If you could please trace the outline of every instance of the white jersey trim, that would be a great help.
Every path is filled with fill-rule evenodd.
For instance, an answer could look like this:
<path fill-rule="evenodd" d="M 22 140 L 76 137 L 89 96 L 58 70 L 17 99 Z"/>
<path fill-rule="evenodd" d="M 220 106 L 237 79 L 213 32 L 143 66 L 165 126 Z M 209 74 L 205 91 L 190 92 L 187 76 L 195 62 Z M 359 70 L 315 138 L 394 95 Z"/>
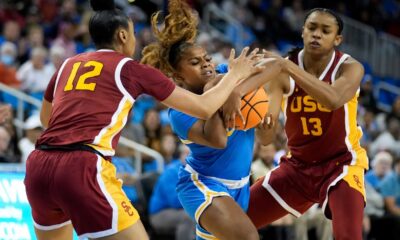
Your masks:
<path fill-rule="evenodd" d="M 66 64 L 70 59 L 71 58 L 69 58 L 65 60 L 61 66 L 58 72 L 57 77 L 55 83 L 55 85 L 53 91 L 53 99 L 55 95 L 55 94 L 58 84 L 61 74 Z"/>
<path fill-rule="evenodd" d="M 65 226 L 69 224 L 72 224 L 70 219 L 69 221 L 68 219 L 68 221 L 58 224 L 48 226 L 44 226 L 39 224 L 34 221 L 33 220 L 34 226 L 34 227 L 40 230 L 44 231 L 48 231 L 58 229 Z"/>
<path fill-rule="evenodd" d="M 128 92 L 124 87 L 121 80 L 121 72 L 122 68 L 127 62 L 131 60 L 130 58 L 123 58 L 118 64 L 115 71 L 115 75 L 114 76 L 116 85 L 120 91 L 124 96 L 121 100 L 116 111 L 114 113 L 111 119 L 111 121 L 109 125 L 103 128 L 95 138 L 93 142 L 94 145 L 99 145 L 100 142 L 104 134 L 106 134 L 108 130 L 114 126 L 115 126 L 119 116 L 123 110 L 126 103 L 127 102 L 131 102 L 132 106 L 135 101 L 135 100 Z M 114 155 L 116 151 L 110 150 L 108 151 L 100 149 L 96 149 L 99 151 L 103 154 L 108 156 L 109 155 Z M 114 135 L 110 138 L 109 146 L 112 146 L 112 142 L 115 136 L 120 131 L 116 131 Z M 122 128 L 124 127 L 127 121 L 128 115 L 127 115 L 121 120 L 123 121 Z"/>
<path fill-rule="evenodd" d="M 118 207 L 117 205 L 107 190 L 104 182 L 101 175 L 102 171 L 102 159 L 99 155 L 98 157 L 96 166 L 97 170 L 96 178 L 101 190 L 111 207 L 112 209 L 112 222 L 111 229 L 109 229 L 97 232 L 87 233 L 77 236 L 80 238 L 78 239 L 94 238 L 98 238 L 108 236 L 114 234 L 118 232 Z"/>
<path fill-rule="evenodd" d="M 327 73 L 331 67 L 334 61 L 336 54 L 336 53 L 334 50 L 330 61 L 322 73 L 318 78 L 319 80 L 323 80 Z M 298 62 L 300 67 L 304 70 L 304 65 L 303 61 L 304 53 L 304 49 L 303 49 L 299 52 L 298 57 Z"/>
<path fill-rule="evenodd" d="M 350 152 L 352 156 L 352 160 L 350 164 L 351 165 L 355 165 L 356 163 L 357 158 L 357 154 L 356 153 L 352 147 L 352 144 L 351 144 L 349 139 L 350 131 L 349 115 L 348 111 L 348 104 L 350 103 L 346 103 L 344 106 L 345 124 L 345 132 L 346 130 L 345 142 L 349 152 Z"/>
<path fill-rule="evenodd" d="M 343 172 L 333 181 L 332 182 L 328 187 L 326 192 L 326 196 L 322 206 L 323 213 L 324 211 L 324 214 L 328 203 L 328 197 L 330 188 L 334 186 L 347 175 L 348 171 L 348 166 L 344 165 L 346 166 L 343 166 Z"/>
<path fill-rule="evenodd" d="M 341 58 L 340 58 L 331 75 L 331 82 L 334 83 L 336 79 L 336 75 L 338 70 L 341 65 L 346 59 L 350 57 L 351 56 L 347 54 L 343 54 Z"/>
<path fill-rule="evenodd" d="M 217 181 L 223 184 L 229 189 L 238 189 L 242 188 L 248 184 L 249 183 L 250 175 L 247 176 L 242 178 L 241 180 L 236 180 L 224 179 L 210 176 L 206 176 L 202 175 L 203 176 Z M 186 164 L 184 169 L 188 172 L 192 174 L 198 174 L 199 176 L 199 173 L 192 168 L 189 164 Z"/>
<path fill-rule="evenodd" d="M 262 185 L 272 196 L 286 211 L 297 217 L 300 217 L 302 214 L 293 208 L 288 205 L 282 198 L 272 187 L 269 183 L 268 184 L 272 172 L 280 167 L 278 166 L 277 166 L 269 172 L 266 175 L 262 184 Z"/>

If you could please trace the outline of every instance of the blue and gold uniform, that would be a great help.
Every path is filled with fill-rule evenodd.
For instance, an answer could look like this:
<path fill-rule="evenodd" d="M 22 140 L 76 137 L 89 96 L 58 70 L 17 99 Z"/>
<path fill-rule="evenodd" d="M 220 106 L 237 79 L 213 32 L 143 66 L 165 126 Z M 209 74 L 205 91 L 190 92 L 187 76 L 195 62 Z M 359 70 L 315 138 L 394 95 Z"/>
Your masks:
<path fill-rule="evenodd" d="M 233 130 L 228 133 L 228 141 L 225 149 L 216 149 L 194 143 L 188 140 L 188 134 L 193 125 L 198 119 L 172 109 L 169 109 L 169 115 L 173 130 L 178 136 L 190 149 L 190 153 L 186 160 L 188 164 L 180 169 L 177 187 L 178 196 L 185 210 L 197 223 L 197 229 L 196 231 L 197 239 L 215 239 L 215 237 L 199 226 L 199 219 L 204 210 L 212 203 L 213 198 L 223 196 L 229 196 L 233 198 L 245 212 L 248 208 L 249 194 L 249 178 L 254 142 L 254 128 L 246 131 Z"/>

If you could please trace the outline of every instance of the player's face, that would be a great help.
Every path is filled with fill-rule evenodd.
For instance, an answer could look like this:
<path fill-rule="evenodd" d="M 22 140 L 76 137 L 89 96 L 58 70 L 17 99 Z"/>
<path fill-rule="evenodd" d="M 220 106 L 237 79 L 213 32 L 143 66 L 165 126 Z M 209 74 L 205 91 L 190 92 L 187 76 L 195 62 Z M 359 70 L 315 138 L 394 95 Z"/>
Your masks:
<path fill-rule="evenodd" d="M 177 75 L 176 79 L 183 82 L 189 90 L 198 93 L 202 93 L 204 85 L 209 81 L 215 78 L 216 74 L 215 69 L 211 56 L 208 55 L 204 48 L 198 46 L 194 46 L 185 50 L 182 54 L 181 59 L 177 66 Z"/>
<path fill-rule="evenodd" d="M 304 44 L 304 47 L 307 52 L 314 53 L 325 54 L 332 50 L 332 49 L 340 44 L 342 40 L 342 36 L 337 34 L 338 32 L 338 26 L 335 18 L 332 16 L 330 14 L 316 11 L 311 14 L 306 21 L 303 27 L 303 31 L 302 35 Z"/>

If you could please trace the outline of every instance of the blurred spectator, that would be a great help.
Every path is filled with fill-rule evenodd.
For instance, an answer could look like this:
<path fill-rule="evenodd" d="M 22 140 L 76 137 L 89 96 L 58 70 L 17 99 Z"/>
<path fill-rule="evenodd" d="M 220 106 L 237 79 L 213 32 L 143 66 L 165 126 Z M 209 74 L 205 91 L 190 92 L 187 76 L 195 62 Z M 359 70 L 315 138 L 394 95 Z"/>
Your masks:
<path fill-rule="evenodd" d="M 400 158 L 396 158 L 393 165 L 394 167 L 394 171 L 389 174 L 384 178 L 379 186 L 380 191 L 383 197 L 384 197 L 386 209 L 388 213 L 396 216 L 400 217 Z"/>
<path fill-rule="evenodd" d="M 258 147 L 256 155 L 256 159 L 251 165 L 251 169 L 252 173 L 251 176 L 253 181 L 255 181 L 259 178 L 265 176 L 266 173 L 273 169 L 276 165 L 274 162 L 274 158 L 277 151 L 276 147 L 274 143 L 265 146 L 260 144 Z"/>
<path fill-rule="evenodd" d="M 373 93 L 372 76 L 368 75 L 370 76 L 364 80 L 361 84 L 360 91 L 360 95 L 358 100 L 361 105 L 369 111 L 371 111 L 374 113 L 378 112 L 377 111 L 376 100 Z"/>
<path fill-rule="evenodd" d="M 372 185 L 371 186 L 368 181 L 365 182 L 366 198 L 366 205 L 364 211 L 363 229 L 368 239 L 374 239 L 376 236 L 378 230 L 382 231 L 383 230 L 381 226 L 381 220 L 385 212 L 384 207 L 384 201 L 382 196 Z"/>
<path fill-rule="evenodd" d="M 385 229 L 380 233 L 386 237 L 381 239 L 400 239 L 400 230 L 399 232 L 400 226 L 400 158 L 396 158 L 394 162 L 394 171 L 385 177 L 382 181 L 379 187 L 381 193 L 384 199 L 387 214 L 384 219 L 388 220 L 384 223 Z"/>
<path fill-rule="evenodd" d="M 15 21 L 11 20 L 6 22 L 5 21 L 3 28 L 3 35 L 4 36 L 0 37 L 0 46 L 3 42 L 7 41 L 12 43 L 15 44 L 16 48 L 19 45 L 18 40 L 19 42 L 21 32 L 20 27 L 20 25 Z"/>
<path fill-rule="evenodd" d="M 219 50 L 213 54 L 212 55 L 212 60 L 215 65 L 224 64 L 228 64 L 228 61 L 231 50 L 231 49 L 235 47 L 229 42 L 227 41 L 222 41 L 214 40 L 216 46 L 215 47 Z"/>
<path fill-rule="evenodd" d="M 308 235 L 308 231 L 315 228 L 316 235 L 316 239 L 321 240 L 329 240 L 333 239 L 332 227 L 331 220 L 326 218 L 322 209 L 318 204 L 314 204 L 311 208 L 306 211 L 302 216 L 294 220 L 295 236 L 295 240 L 307 240 L 309 239 Z"/>
<path fill-rule="evenodd" d="M 391 117 L 398 118 L 396 119 L 400 120 L 400 96 L 398 96 L 393 103 L 391 111 L 388 115 Z"/>
<path fill-rule="evenodd" d="M 19 140 L 18 145 L 18 147 L 21 153 L 21 160 L 24 164 L 25 163 L 30 153 L 35 149 L 35 145 L 36 141 L 43 131 L 43 128 L 38 114 L 33 114 L 24 122 L 25 137 Z"/>
<path fill-rule="evenodd" d="M 241 23 L 240 25 L 228 23 L 228 25 L 225 30 L 225 35 L 232 43 L 236 48 L 243 48 L 244 46 L 248 46 L 255 42 L 256 38 L 255 34 L 251 28 L 254 18 L 250 12 L 244 8 L 235 7 L 233 10 L 233 14 L 237 20 Z"/>
<path fill-rule="evenodd" d="M 28 29 L 28 33 L 27 40 L 23 39 L 20 40 L 19 51 L 19 62 L 23 63 L 27 61 L 28 60 L 30 55 L 33 48 L 40 47 L 45 47 L 44 39 L 44 35 L 43 28 L 39 25 L 33 25 Z"/>
<path fill-rule="evenodd" d="M 47 71 L 52 74 L 54 74 L 59 67 L 61 66 L 65 59 L 65 50 L 59 46 L 52 46 L 50 49 L 50 62 L 46 64 Z"/>
<path fill-rule="evenodd" d="M 6 120 L 7 119 L 11 116 L 11 107 L 8 105 L 7 105 L 0 103 L 0 124 L 4 123 Z"/>
<path fill-rule="evenodd" d="M 45 91 L 53 73 L 50 72 L 48 68 L 45 67 L 45 63 L 47 56 L 47 50 L 41 46 L 36 48 L 32 49 L 30 60 L 24 63 L 19 69 L 17 73 L 17 77 L 21 82 L 21 90 L 31 93 L 43 92 Z"/>
<path fill-rule="evenodd" d="M 117 155 L 112 158 L 112 162 L 116 168 L 116 173 L 117 178 L 121 180 L 123 185 L 122 188 L 124 191 L 129 200 L 133 203 L 137 202 L 138 200 L 138 196 L 137 192 L 136 187 L 135 185 L 138 179 L 137 173 L 132 165 L 132 159 L 129 157 L 121 157 L 116 154 Z M 118 148 L 120 147 L 119 145 Z"/>
<path fill-rule="evenodd" d="M 73 56 L 77 53 L 76 50 L 77 47 L 75 42 L 74 39 L 77 33 L 76 31 L 77 29 L 77 25 L 71 20 L 67 20 L 69 21 L 64 21 L 60 23 L 59 28 L 58 35 L 57 37 L 52 44 L 52 46 L 58 46 L 64 49 L 65 51 L 65 57 L 68 58 Z"/>
<path fill-rule="evenodd" d="M 361 116 L 363 118 L 359 121 L 362 129 L 363 133 L 361 140 L 361 145 L 367 149 L 368 151 L 369 145 L 369 144 L 373 142 L 375 140 L 379 133 L 379 127 L 377 121 L 376 123 L 375 115 L 372 111 L 366 110 L 364 114 L 360 114 L 360 118 Z"/>
<path fill-rule="evenodd" d="M 159 113 L 154 109 L 149 109 L 145 114 L 143 123 L 145 135 L 146 143 L 147 146 L 159 152 L 160 152 L 161 148 L 161 142 L 160 144 L 161 134 L 161 127 Z"/>
<path fill-rule="evenodd" d="M 298 33 L 302 33 L 303 21 L 304 23 L 305 12 L 301 0 L 293 0 L 291 5 L 284 8 L 283 11 L 283 16 L 286 20 L 292 30 Z"/>
<path fill-rule="evenodd" d="M 372 169 L 369 170 L 365 175 L 365 179 L 373 188 L 377 189 L 382 180 L 385 176 L 391 172 L 391 168 L 393 159 L 392 155 L 388 152 L 384 151 L 380 151 L 382 152 L 377 153 L 371 163 Z"/>
<path fill-rule="evenodd" d="M 392 116 L 387 116 L 386 119 L 386 127 L 387 129 L 376 138 L 370 145 L 369 152 L 370 156 L 373 156 L 378 152 L 382 150 L 388 150 L 393 152 L 396 156 L 400 156 L 400 144 L 399 140 L 400 134 L 400 120 Z"/>
<path fill-rule="evenodd" d="M 11 136 L 7 128 L 1 125 L 0 126 L 0 163 L 14 163 L 18 162 L 18 160 L 11 152 L 9 146 L 10 148 L 10 144 Z"/>
<path fill-rule="evenodd" d="M 163 155 L 165 163 L 167 164 L 173 161 L 177 156 L 177 140 L 174 134 L 164 134 L 161 138 L 161 152 L 159 152 Z"/>
<path fill-rule="evenodd" d="M 152 226 L 157 233 L 175 233 L 175 240 L 186 240 L 195 239 L 195 224 L 191 218 L 186 214 L 178 198 L 176 191 L 176 185 L 178 181 L 178 170 L 185 164 L 185 160 L 190 150 L 184 145 L 180 145 L 180 158 L 171 162 L 166 167 L 164 171 L 158 179 L 151 197 L 149 207 L 150 221 Z"/>
<path fill-rule="evenodd" d="M 0 48 L 0 82 L 11 87 L 18 88 L 19 88 L 20 84 L 20 83 L 17 78 L 16 74 L 15 61 L 17 53 L 17 50 L 14 44 L 10 42 L 5 42 Z"/>

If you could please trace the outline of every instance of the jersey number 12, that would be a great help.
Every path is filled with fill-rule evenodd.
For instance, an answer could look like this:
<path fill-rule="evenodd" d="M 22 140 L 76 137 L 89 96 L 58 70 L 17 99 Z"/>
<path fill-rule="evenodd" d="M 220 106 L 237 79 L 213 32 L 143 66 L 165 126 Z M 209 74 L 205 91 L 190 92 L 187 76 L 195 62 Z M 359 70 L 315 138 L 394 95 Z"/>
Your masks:
<path fill-rule="evenodd" d="M 95 61 L 88 61 L 82 66 L 86 68 L 89 67 L 93 67 L 93 69 L 79 76 L 78 80 L 75 86 L 75 90 L 85 90 L 94 91 L 96 86 L 96 83 L 86 83 L 85 81 L 89 78 L 91 78 L 99 76 L 103 67 L 103 64 L 99 62 Z M 76 78 L 77 73 L 82 63 L 83 62 L 77 62 L 73 64 L 72 70 L 70 74 L 66 84 L 64 88 L 64 91 L 70 91 L 74 89 L 74 81 Z"/>

